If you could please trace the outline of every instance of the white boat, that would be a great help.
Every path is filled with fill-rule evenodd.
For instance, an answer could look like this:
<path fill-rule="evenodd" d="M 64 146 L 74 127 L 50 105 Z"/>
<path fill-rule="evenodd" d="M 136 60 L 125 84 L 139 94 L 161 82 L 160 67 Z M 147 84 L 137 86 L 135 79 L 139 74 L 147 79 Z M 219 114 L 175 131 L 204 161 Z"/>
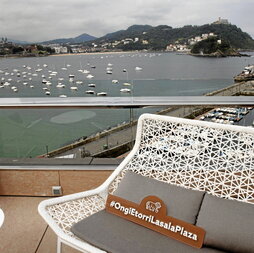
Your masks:
<path fill-rule="evenodd" d="M 141 71 L 143 69 L 140 67 L 135 67 L 136 72 L 137 71 Z"/>
<path fill-rule="evenodd" d="M 112 80 L 112 83 L 115 84 L 119 83 L 119 81 L 117 80 Z"/>
<path fill-rule="evenodd" d="M 68 97 L 65 95 L 59 95 L 59 97 L 64 98 Z"/>
<path fill-rule="evenodd" d="M 51 94 L 50 91 L 46 91 L 45 94 L 46 95 L 50 95 Z"/>
<path fill-rule="evenodd" d="M 107 70 L 106 73 L 107 74 L 112 74 L 112 71 L 111 70 Z"/>
<path fill-rule="evenodd" d="M 74 86 L 71 86 L 70 89 L 73 90 L 78 90 L 78 88 Z"/>
<path fill-rule="evenodd" d="M 32 85 L 30 85 L 30 88 L 34 88 L 34 86 Z"/>
<path fill-rule="evenodd" d="M 95 94 L 95 91 L 93 90 L 88 90 L 84 92 L 86 92 L 86 94 Z"/>
<path fill-rule="evenodd" d="M 96 84 L 92 83 L 90 83 L 89 82 L 88 87 L 96 87 Z"/>
<path fill-rule="evenodd" d="M 85 74 L 89 74 L 90 72 L 91 71 L 84 69 L 86 70 L 83 70 L 84 75 Z"/>
<path fill-rule="evenodd" d="M 120 89 L 120 92 L 125 93 L 130 93 L 131 91 L 131 90 L 127 88 L 124 88 Z"/>
<path fill-rule="evenodd" d="M 100 92 L 96 94 L 98 95 L 96 96 L 107 96 L 107 93 L 105 92 Z"/>
<path fill-rule="evenodd" d="M 74 78 L 76 76 L 72 74 L 71 75 L 70 73 L 69 78 Z"/>
<path fill-rule="evenodd" d="M 60 84 L 57 84 L 56 88 L 65 88 L 65 85 L 58 83 Z"/>
<path fill-rule="evenodd" d="M 131 86 L 131 84 L 126 82 L 122 84 L 125 86 Z"/>
<path fill-rule="evenodd" d="M 89 74 L 86 76 L 86 78 L 91 79 L 94 77 L 93 75 Z"/>

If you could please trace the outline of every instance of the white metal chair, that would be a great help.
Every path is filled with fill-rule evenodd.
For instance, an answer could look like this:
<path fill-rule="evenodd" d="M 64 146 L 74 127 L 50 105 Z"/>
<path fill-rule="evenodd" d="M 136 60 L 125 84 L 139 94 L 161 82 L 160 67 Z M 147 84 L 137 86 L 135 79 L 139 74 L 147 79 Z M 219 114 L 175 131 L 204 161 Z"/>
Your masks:
<path fill-rule="evenodd" d="M 139 118 L 135 145 L 132 151 L 105 182 L 99 187 L 93 190 L 47 200 L 41 202 L 38 209 L 40 214 L 58 236 L 57 248 L 57 252 L 61 252 L 61 243 L 64 243 L 83 252 L 105 252 L 87 243 L 74 236 L 70 230 L 71 226 L 75 223 L 105 208 L 105 203 L 108 193 L 112 193 L 117 187 L 126 171 L 130 170 L 136 173 L 159 180 L 191 189 L 201 190 L 222 198 L 233 199 L 246 202 L 254 202 L 254 128 L 218 124 L 202 121 L 192 120 L 148 114 L 144 114 Z"/>

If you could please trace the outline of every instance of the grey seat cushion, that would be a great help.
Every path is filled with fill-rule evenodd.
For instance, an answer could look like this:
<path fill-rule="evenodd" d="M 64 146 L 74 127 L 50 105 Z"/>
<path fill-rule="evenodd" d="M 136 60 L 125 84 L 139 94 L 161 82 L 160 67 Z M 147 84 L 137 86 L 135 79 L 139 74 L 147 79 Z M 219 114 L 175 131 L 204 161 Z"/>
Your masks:
<path fill-rule="evenodd" d="M 233 200 L 229 200 L 223 199 L 206 194 L 203 201 L 198 217 L 196 225 L 201 227 L 206 230 L 206 234 L 205 238 L 204 245 L 225 250 L 226 251 L 237 253 L 254 253 L 254 205 Z"/>
<path fill-rule="evenodd" d="M 108 252 L 115 253 L 219 253 L 226 252 L 209 248 L 196 249 L 165 236 L 141 226 L 129 221 L 109 213 L 103 210 L 79 222 L 72 227 L 71 231 L 80 238 L 97 247 Z"/>
<path fill-rule="evenodd" d="M 195 224 L 197 215 L 199 211 L 204 195 L 204 192 L 191 190 L 186 189 L 181 187 L 166 183 L 140 175 L 130 171 L 127 171 L 126 174 L 120 183 L 114 194 L 120 197 L 139 204 L 143 198 L 150 195 L 154 195 L 162 199 L 167 207 L 167 215 L 180 219 L 192 224 Z"/>

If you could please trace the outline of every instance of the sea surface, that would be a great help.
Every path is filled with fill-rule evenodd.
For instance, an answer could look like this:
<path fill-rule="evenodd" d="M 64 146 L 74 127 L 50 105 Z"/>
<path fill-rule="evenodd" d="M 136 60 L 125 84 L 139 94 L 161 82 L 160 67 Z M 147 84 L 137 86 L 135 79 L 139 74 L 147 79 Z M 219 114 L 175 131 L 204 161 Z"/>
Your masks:
<path fill-rule="evenodd" d="M 97 93 L 104 92 L 109 96 L 182 96 L 201 95 L 233 84 L 233 76 L 241 72 L 243 68 L 249 64 L 254 64 L 254 53 L 251 57 L 203 58 L 173 53 L 118 53 L 116 54 L 101 54 L 54 56 L 33 58 L 12 58 L 0 59 L 0 97 L 48 97 L 56 97 L 60 96 L 79 97 L 96 96 Z M 91 110 L 71 109 L 0 109 L 0 157 L 34 157 L 72 142 L 84 136 L 88 136 L 123 122 L 129 121 L 130 113 L 128 109 L 95 109 Z M 142 112 L 155 112 L 158 108 L 148 109 L 135 109 L 133 115 L 137 118 Z M 86 90 L 94 90 L 94 95 L 86 94 Z M 122 88 L 130 89 L 128 93 L 121 93 Z M 113 72 L 107 75 L 107 69 Z M 95 84 L 95 87 L 89 87 L 89 84 Z M 112 80 L 117 80 L 117 83 L 112 83 Z M 136 67 L 143 68 L 137 71 Z M 88 73 L 94 77 L 89 78 Z M 49 83 L 43 84 L 43 80 Z M 71 74 L 74 78 L 70 79 Z"/>

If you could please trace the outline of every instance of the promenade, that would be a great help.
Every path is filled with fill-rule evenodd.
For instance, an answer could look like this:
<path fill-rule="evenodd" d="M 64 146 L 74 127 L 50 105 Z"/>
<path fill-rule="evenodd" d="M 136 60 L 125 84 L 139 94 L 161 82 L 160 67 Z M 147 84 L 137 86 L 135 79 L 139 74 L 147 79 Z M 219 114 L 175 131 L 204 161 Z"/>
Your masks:
<path fill-rule="evenodd" d="M 52 153 L 49 153 L 49 157 L 64 157 L 81 158 L 85 156 L 93 156 L 102 153 L 111 149 L 116 149 L 122 145 L 126 144 L 131 146 L 130 142 L 131 143 L 135 140 L 136 128 L 136 121 L 131 122 L 131 119 L 130 122 L 112 129 L 104 131 L 95 135 L 91 137 L 91 141 L 87 138 L 84 144 L 80 143 L 81 145 L 76 144 L 77 147 L 72 148 L 73 145 L 71 145 L 64 150 L 53 151 Z M 201 114 L 206 110 L 210 109 L 213 107 L 206 105 L 202 106 L 191 106 L 169 107 L 164 110 L 160 110 L 159 114 L 171 116 L 184 118 L 186 117 L 193 118 Z M 220 90 L 215 91 L 204 95 L 205 96 L 234 96 L 251 88 L 254 82 L 243 82 L 241 83 L 237 83 Z"/>

